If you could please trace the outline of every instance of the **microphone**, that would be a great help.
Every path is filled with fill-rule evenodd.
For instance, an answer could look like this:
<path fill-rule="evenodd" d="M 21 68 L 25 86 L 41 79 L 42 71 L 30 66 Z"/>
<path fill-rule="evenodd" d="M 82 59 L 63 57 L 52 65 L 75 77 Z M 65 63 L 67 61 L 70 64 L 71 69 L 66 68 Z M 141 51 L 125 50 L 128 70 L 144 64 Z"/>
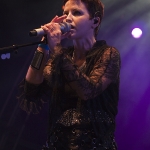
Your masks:
<path fill-rule="evenodd" d="M 33 29 L 33 30 L 29 32 L 29 36 L 41 36 L 45 35 L 45 33 L 43 29 L 41 28 L 37 28 L 39 29 Z M 62 32 L 62 34 L 67 32 L 70 31 L 71 27 L 72 26 L 68 23 L 64 22 L 63 23 L 59 23 L 61 32 Z"/>

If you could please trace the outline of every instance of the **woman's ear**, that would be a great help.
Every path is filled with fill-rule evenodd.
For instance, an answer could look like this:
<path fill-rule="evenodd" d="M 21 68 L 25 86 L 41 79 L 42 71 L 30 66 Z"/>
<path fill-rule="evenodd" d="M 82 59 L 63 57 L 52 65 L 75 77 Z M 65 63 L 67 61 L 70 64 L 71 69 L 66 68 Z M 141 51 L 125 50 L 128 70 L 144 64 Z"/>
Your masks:
<path fill-rule="evenodd" d="M 94 17 L 93 20 L 93 24 L 95 25 L 99 25 L 100 21 L 100 18 L 98 17 Z"/>
<path fill-rule="evenodd" d="M 94 24 L 97 24 L 98 23 L 98 19 L 96 18 L 94 18 Z"/>

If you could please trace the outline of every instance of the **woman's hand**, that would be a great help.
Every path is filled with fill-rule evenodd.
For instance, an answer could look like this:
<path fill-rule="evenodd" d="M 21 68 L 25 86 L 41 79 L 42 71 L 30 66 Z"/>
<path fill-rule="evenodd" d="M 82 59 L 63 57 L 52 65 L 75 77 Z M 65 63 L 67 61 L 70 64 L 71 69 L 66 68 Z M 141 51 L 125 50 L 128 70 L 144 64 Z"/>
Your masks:
<path fill-rule="evenodd" d="M 43 26 L 40 27 L 45 31 L 45 32 L 47 35 L 47 41 L 50 48 L 50 51 L 54 53 L 55 53 L 55 46 L 56 48 L 59 44 L 60 45 L 62 39 L 63 39 L 69 36 L 70 33 L 66 33 L 62 35 L 59 23 L 60 23 L 68 16 L 64 15 L 59 17 L 58 16 L 54 17 L 50 23 L 46 24 Z"/>

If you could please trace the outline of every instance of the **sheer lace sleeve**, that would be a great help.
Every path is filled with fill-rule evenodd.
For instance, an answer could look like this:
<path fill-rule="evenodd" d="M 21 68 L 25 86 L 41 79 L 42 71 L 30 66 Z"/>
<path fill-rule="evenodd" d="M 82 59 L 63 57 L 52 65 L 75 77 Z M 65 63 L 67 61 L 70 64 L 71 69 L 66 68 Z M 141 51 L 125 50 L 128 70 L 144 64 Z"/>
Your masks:
<path fill-rule="evenodd" d="M 44 70 L 43 74 L 44 78 L 43 82 L 40 84 L 33 84 L 28 82 L 24 79 L 19 85 L 19 92 L 17 98 L 19 101 L 20 107 L 25 111 L 28 113 L 32 113 L 36 114 L 39 113 L 42 108 L 43 104 L 44 103 L 48 101 L 51 97 L 52 92 L 52 88 L 54 85 L 54 77 L 52 80 L 52 75 L 54 76 L 58 76 L 55 74 L 58 73 L 60 69 L 59 68 L 59 63 L 61 59 L 61 55 L 58 55 L 54 57 L 56 58 L 51 57 L 47 63 Z M 55 71 L 56 73 L 54 73 L 54 69 Z"/>
<path fill-rule="evenodd" d="M 64 75 L 66 79 L 69 83 L 71 87 L 75 90 L 77 94 L 81 99 L 86 100 L 91 99 L 97 96 L 102 92 L 113 82 L 115 82 L 119 75 L 120 67 L 120 56 L 118 51 L 114 48 L 107 48 L 104 52 L 102 56 L 101 56 L 93 67 L 92 71 L 90 72 L 89 76 L 86 76 L 84 73 L 80 72 L 78 68 L 74 66 L 68 58 L 64 58 L 64 61 L 62 66 L 62 70 Z"/>
<path fill-rule="evenodd" d="M 19 101 L 20 108 L 28 113 L 32 113 L 35 114 L 39 113 L 43 105 L 43 103 L 47 102 L 49 95 L 49 87 L 48 87 L 46 82 L 44 79 L 43 83 L 39 84 L 33 84 L 28 82 L 24 79 L 19 85 L 19 92 L 17 98 Z"/>

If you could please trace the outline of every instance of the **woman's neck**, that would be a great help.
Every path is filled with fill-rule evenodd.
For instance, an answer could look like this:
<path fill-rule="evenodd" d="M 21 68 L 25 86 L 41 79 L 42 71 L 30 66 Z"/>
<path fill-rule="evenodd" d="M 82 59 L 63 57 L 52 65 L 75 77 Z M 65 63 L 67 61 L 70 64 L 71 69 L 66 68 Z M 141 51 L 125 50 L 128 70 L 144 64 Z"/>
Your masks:
<path fill-rule="evenodd" d="M 88 39 L 78 40 L 73 40 L 74 48 L 74 55 L 75 59 L 81 59 L 85 58 L 86 55 L 88 51 L 92 48 L 96 41 L 94 37 L 92 39 Z"/>

